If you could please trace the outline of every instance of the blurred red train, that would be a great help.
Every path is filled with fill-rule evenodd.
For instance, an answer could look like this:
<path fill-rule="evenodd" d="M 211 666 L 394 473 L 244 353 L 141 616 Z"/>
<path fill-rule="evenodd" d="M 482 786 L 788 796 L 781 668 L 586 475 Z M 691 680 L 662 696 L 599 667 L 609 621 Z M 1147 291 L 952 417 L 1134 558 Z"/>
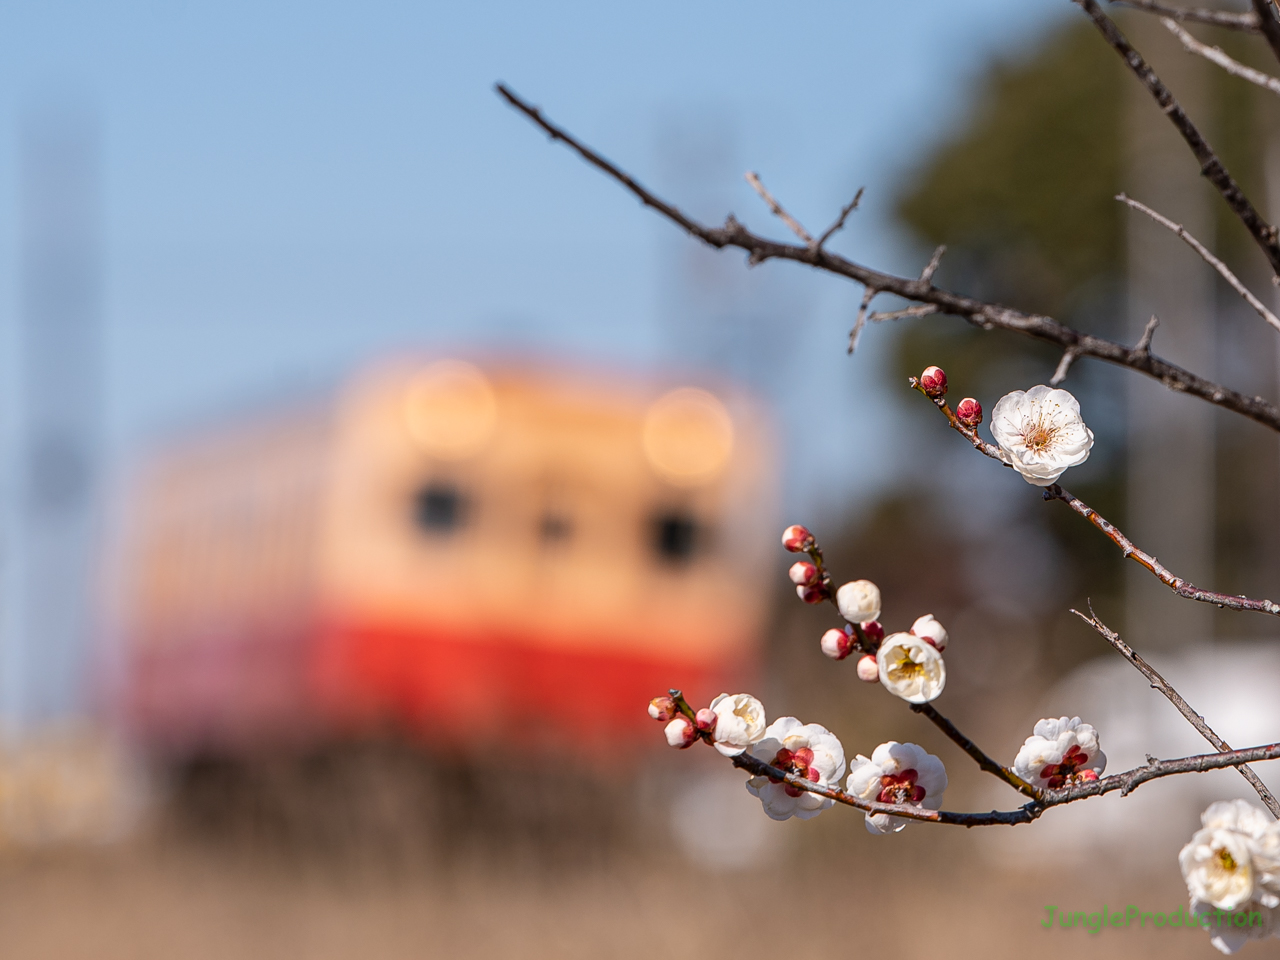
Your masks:
<path fill-rule="evenodd" d="M 761 411 L 742 395 L 685 387 L 665 391 L 608 376 L 584 377 L 550 369 L 402 359 L 373 365 L 352 377 L 322 402 L 282 410 L 172 443 L 155 455 L 138 477 L 126 527 L 123 712 L 142 747 L 169 756 L 280 750 L 392 730 L 424 737 L 445 751 L 483 742 L 612 750 L 661 736 L 644 711 L 649 697 L 678 685 L 699 702 L 747 681 L 753 671 L 775 541 L 775 480 L 770 440 Z"/>

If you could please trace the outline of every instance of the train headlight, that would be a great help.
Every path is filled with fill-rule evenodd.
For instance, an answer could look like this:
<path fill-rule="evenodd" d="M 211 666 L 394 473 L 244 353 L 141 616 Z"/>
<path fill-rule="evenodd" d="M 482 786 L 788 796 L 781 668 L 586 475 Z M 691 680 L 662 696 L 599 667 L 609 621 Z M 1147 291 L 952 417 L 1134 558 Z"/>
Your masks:
<path fill-rule="evenodd" d="M 403 410 L 405 425 L 411 437 L 428 454 L 444 460 L 461 460 L 479 453 L 492 438 L 497 418 L 497 403 L 494 391 L 484 374 L 472 365 L 457 360 L 443 360 L 430 365 L 414 376 L 405 392 Z"/>
<path fill-rule="evenodd" d="M 734 439 L 732 421 L 723 404 L 711 394 L 694 388 L 680 388 L 664 395 L 651 405 L 644 420 L 642 438 L 644 451 L 651 466 L 666 480 L 679 486 L 696 486 L 713 480 L 725 469 L 732 451 Z"/>

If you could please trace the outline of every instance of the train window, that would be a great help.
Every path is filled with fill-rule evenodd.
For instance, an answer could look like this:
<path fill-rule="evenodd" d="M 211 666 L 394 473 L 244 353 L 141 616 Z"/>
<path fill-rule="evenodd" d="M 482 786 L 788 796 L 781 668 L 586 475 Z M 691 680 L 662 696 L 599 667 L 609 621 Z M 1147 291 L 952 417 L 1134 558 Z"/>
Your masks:
<path fill-rule="evenodd" d="M 673 511 L 657 515 L 652 521 L 652 545 L 655 553 L 659 560 L 669 563 L 683 563 L 690 560 L 698 548 L 702 539 L 700 526 L 696 520 L 688 514 Z"/>
<path fill-rule="evenodd" d="M 434 482 L 421 489 L 416 495 L 414 505 L 415 519 L 419 527 L 432 534 L 448 534 L 464 524 L 467 504 L 461 492 L 451 484 Z"/>

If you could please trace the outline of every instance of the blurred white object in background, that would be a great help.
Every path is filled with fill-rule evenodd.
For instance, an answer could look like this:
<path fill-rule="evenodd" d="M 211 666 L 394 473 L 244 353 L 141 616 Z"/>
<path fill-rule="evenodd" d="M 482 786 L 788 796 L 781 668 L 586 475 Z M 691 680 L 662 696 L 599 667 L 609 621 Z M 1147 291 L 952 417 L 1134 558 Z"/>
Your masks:
<path fill-rule="evenodd" d="M 1212 801 L 1241 797 L 1261 806 L 1258 796 L 1234 768 L 1195 774 L 1178 775 L 1147 782 L 1126 798 L 1115 793 L 1048 810 L 1030 827 L 991 828 L 993 843 L 984 847 L 994 858 L 1072 864 L 1112 855 L 1134 865 L 1167 864 L 1176 869 L 1177 852 L 1198 827 L 1200 814 Z M 1104 776 L 1145 765 L 1148 755 L 1163 759 L 1215 752 L 1163 695 L 1151 688 L 1143 675 L 1118 655 L 1092 660 L 1073 671 L 1043 699 L 1037 712 L 1026 719 L 1026 735 L 1041 717 L 1078 716 L 1095 727 L 1108 760 Z M 1153 653 L 1144 657 L 1233 749 L 1280 741 L 1280 639 L 1242 642 L 1218 642 L 1190 650 Z M 1022 804 L 1019 795 L 993 781 L 979 808 L 1010 809 Z M 1280 761 L 1255 764 L 1252 768 L 1273 792 L 1280 792 Z"/>
<path fill-rule="evenodd" d="M 759 801 L 745 789 L 747 774 L 728 764 L 716 764 L 684 778 L 673 792 L 670 809 L 671 827 L 679 848 L 693 864 L 712 871 L 739 870 L 762 864 L 766 855 L 781 842 L 783 833 L 778 824 L 762 814 Z"/>

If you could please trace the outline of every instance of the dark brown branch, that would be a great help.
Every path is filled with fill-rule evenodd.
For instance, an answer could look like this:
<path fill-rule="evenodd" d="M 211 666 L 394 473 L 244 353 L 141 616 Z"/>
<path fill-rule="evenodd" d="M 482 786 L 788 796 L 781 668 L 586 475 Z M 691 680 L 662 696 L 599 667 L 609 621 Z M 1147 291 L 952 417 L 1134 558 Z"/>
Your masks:
<path fill-rule="evenodd" d="M 1125 796 L 1142 784 L 1151 780 L 1186 773 L 1201 772 L 1280 758 L 1280 742 L 1221 753 L 1197 755 L 1180 759 L 1150 762 L 1145 766 L 1097 780 L 1076 784 L 1062 791 L 1045 791 L 1045 807 L 1054 806 L 1116 791 Z"/>
<path fill-rule="evenodd" d="M 1046 500 L 1061 500 L 1077 513 L 1086 518 L 1118 546 L 1126 558 L 1132 559 L 1151 572 L 1179 596 L 1229 609 L 1260 612 L 1280 617 L 1280 605 L 1266 599 L 1256 599 L 1204 590 L 1172 573 L 1155 557 L 1135 545 L 1121 531 L 1086 504 L 1056 483 L 1045 488 L 1043 495 Z M 980 453 L 1007 466 L 1011 466 L 998 446 L 985 442 L 975 429 L 961 424 L 943 397 L 928 398 L 946 417 L 950 426 L 972 444 Z M 928 397 L 917 378 L 910 378 L 909 382 L 913 388 Z M 1144 339 L 1154 330 L 1155 323 L 1149 323 Z"/>
<path fill-rule="evenodd" d="M 991 758 L 957 728 L 952 722 L 942 715 L 929 703 L 913 704 L 909 705 L 912 711 L 924 715 L 974 760 L 980 768 L 1002 780 L 1034 801 L 1039 801 L 1042 797 L 1035 788 L 1012 771 Z"/>
<path fill-rule="evenodd" d="M 1238 13 L 1198 8 L 1181 8 L 1168 5 L 1157 0 L 1110 0 L 1114 4 L 1156 14 L 1180 21 L 1203 23 L 1240 31 L 1254 33 L 1260 32 L 1259 19 L 1255 12 Z"/>
<path fill-rule="evenodd" d="M 1148 680 L 1152 688 L 1164 695 L 1196 730 L 1220 752 L 1228 752 L 1233 749 L 1209 727 L 1202 715 L 1198 714 L 1165 679 L 1113 631 L 1099 620 L 1091 607 L 1089 617 L 1074 608 L 1070 611 L 1080 618 L 1105 639 Z M 1280 803 L 1247 764 L 1236 768 L 1255 791 L 1275 817 L 1280 818 Z"/>
<path fill-rule="evenodd" d="M 932 282 L 881 273 L 821 248 L 782 243 L 753 234 L 731 216 L 723 227 L 713 228 L 697 222 L 638 183 L 632 177 L 545 119 L 538 109 L 526 103 L 501 84 L 496 88 L 502 97 L 555 140 L 565 143 L 586 161 L 616 180 L 647 206 L 653 208 L 693 236 L 718 249 L 733 247 L 746 251 L 754 264 L 773 258 L 798 262 L 907 300 L 936 306 L 939 313 L 962 317 L 983 328 L 1009 330 L 1074 351 L 1080 357 L 1091 357 L 1144 373 L 1176 391 L 1188 393 L 1280 431 L 1280 410 L 1260 397 L 1249 397 L 1192 373 L 1148 353 L 1070 328 L 1048 317 L 1024 313 L 957 294 L 932 286 Z"/>
<path fill-rule="evenodd" d="M 1146 88 L 1182 136 L 1200 164 L 1202 175 L 1212 183 L 1252 236 L 1267 258 L 1275 274 L 1280 275 L 1280 239 L 1276 228 L 1263 219 L 1228 172 L 1216 154 L 1154 71 L 1128 41 L 1095 0 L 1072 0 L 1084 10 L 1107 41 L 1116 51 Z"/>
<path fill-rule="evenodd" d="M 1261 32 L 1267 41 L 1274 55 L 1280 60 L 1280 20 L 1275 9 L 1268 0 L 1252 0 L 1253 12 L 1258 21 Z"/>
<path fill-rule="evenodd" d="M 860 187 L 849 204 L 844 207 L 837 218 L 832 224 L 816 241 L 812 246 L 816 250 L 821 249 L 828 239 L 843 228 L 850 213 L 857 209 L 864 193 L 865 187 Z"/>

